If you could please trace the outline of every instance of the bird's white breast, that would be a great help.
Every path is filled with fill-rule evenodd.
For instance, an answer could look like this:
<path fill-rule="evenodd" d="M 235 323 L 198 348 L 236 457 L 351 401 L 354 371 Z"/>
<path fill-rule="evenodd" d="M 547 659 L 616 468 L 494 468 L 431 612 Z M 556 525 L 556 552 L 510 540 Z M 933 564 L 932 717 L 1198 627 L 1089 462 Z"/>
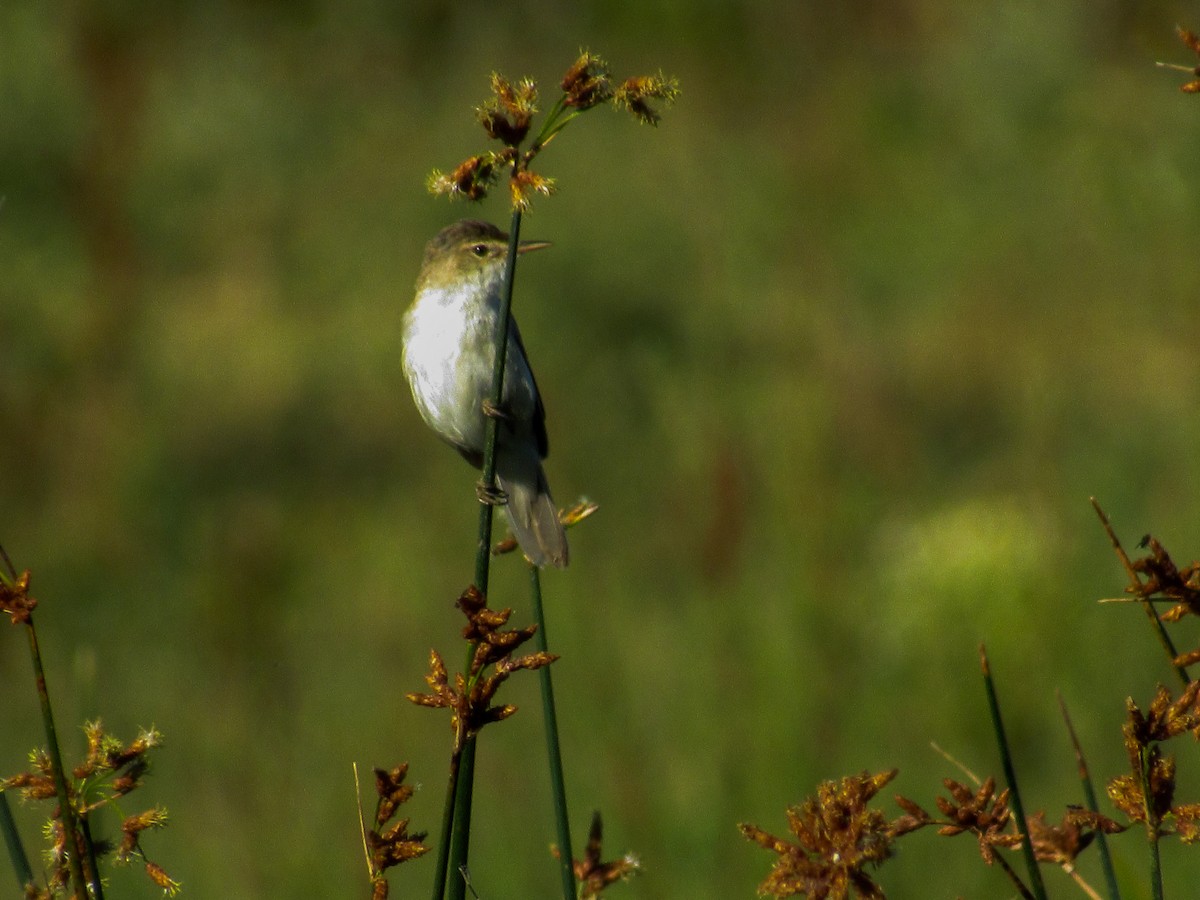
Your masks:
<path fill-rule="evenodd" d="M 444 439 L 465 448 L 481 448 L 484 440 L 484 425 L 479 406 L 491 381 L 494 353 L 494 311 L 473 301 L 471 289 L 426 288 L 405 315 L 403 363 L 417 406 L 428 425 Z"/>

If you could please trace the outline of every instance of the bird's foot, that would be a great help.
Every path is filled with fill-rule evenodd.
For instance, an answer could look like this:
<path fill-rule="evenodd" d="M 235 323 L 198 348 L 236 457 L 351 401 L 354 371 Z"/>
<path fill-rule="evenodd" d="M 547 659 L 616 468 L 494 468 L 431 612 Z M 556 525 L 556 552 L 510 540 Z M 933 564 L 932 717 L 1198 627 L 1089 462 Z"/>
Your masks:
<path fill-rule="evenodd" d="M 476 483 L 476 494 L 480 502 L 488 505 L 499 506 L 506 505 L 508 501 L 508 496 L 504 491 L 494 484 L 487 484 L 482 479 Z"/>
<path fill-rule="evenodd" d="M 499 405 L 493 404 L 490 399 L 486 398 L 481 402 L 481 409 L 485 416 L 503 421 L 511 421 L 512 417 L 503 404 Z"/>

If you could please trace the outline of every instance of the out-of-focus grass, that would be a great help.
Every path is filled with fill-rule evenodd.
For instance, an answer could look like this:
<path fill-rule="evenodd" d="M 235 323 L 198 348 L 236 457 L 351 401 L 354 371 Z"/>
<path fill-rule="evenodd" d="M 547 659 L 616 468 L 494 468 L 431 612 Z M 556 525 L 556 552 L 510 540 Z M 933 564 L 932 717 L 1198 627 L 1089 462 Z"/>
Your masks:
<path fill-rule="evenodd" d="M 3 292 L 0 367 L 0 536 L 18 564 L 31 566 L 61 724 L 101 715 L 119 732 L 154 723 L 169 739 L 152 789 L 175 817 L 157 855 L 195 896 L 359 896 L 364 888 L 349 765 L 413 761 L 415 825 L 433 828 L 439 811 L 448 732 L 400 698 L 419 684 L 429 646 L 447 648 L 458 623 L 449 606 L 470 577 L 474 475 L 420 426 L 399 371 L 399 325 L 425 239 L 456 215 L 506 216 L 500 207 L 449 207 L 422 194 L 424 172 L 456 161 L 479 142 L 470 114 L 492 69 L 553 81 L 583 43 L 628 72 L 661 68 L 682 78 L 685 95 L 655 132 L 600 114 L 544 156 L 562 194 L 538 206 L 524 230 L 557 246 L 521 266 L 516 307 L 550 412 L 550 478 L 561 503 L 586 492 L 603 512 L 572 534 L 573 566 L 546 579 L 570 794 L 580 835 L 592 806 L 604 809 L 608 849 L 635 848 L 646 864 L 627 896 L 747 896 L 768 864 L 733 828 L 747 818 L 770 828 L 821 778 L 899 765 L 898 792 L 929 800 L 947 769 L 926 745 L 933 738 L 982 773 L 997 769 L 976 669 L 976 643 L 987 640 L 1030 808 L 1075 801 L 1073 764 L 1052 696 L 1061 687 L 1100 778 L 1119 767 L 1122 703 L 1167 675 L 1136 613 L 1091 605 L 1124 582 L 1086 501 L 1097 494 L 1128 541 L 1151 529 L 1181 556 L 1194 544 L 1197 425 L 1195 221 L 1200 108 L 1151 62 L 1177 55 L 1172 8 L 1151 3 L 1131 13 L 1084 4 L 946 16 L 926 3 L 839 12 L 722 3 L 717 19 L 670 3 L 624 12 L 598 2 L 567 16 L 530 4 L 518 26 L 426 5 L 403 13 L 364 3 L 107 11 L 91 22 L 19 2 L 0 13 L 13 52 L 0 63 Z M 479 799 L 473 874 L 485 897 L 534 897 L 553 891 L 550 820 L 537 721 L 525 710 L 480 747 L 481 782 L 509 788 Z M 896 897 L 1006 890 L 973 856 L 916 835 L 879 879 Z M 10 689 L 0 750 L 14 771 L 37 738 L 33 698 Z M 500 563 L 493 594 L 522 598 L 522 576 Z M 22 654 L 0 651 L 0 678 L 11 686 L 26 676 Z M 1194 878 L 1196 862 L 1167 856 L 1168 878 Z M 529 708 L 535 687 L 513 681 L 513 698 Z"/>

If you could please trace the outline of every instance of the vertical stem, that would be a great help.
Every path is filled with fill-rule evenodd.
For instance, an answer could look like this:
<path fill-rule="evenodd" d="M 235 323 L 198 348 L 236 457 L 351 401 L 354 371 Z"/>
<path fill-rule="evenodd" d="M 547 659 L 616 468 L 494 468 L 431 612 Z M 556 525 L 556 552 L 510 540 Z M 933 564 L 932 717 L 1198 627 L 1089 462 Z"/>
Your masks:
<path fill-rule="evenodd" d="M 476 749 L 476 736 L 467 737 L 460 758 L 460 768 L 454 806 L 450 864 L 448 875 L 448 896 L 453 900 L 465 900 L 466 892 L 465 870 L 468 863 L 471 813 L 473 798 L 473 786 L 472 782 Z"/>
<path fill-rule="evenodd" d="M 1086 760 L 1061 693 L 1057 693 L 1059 705 L 1076 756 L 1078 771 L 1087 807 L 1093 812 L 1098 812 L 1098 804 Z M 1105 834 L 1097 829 L 1095 838 L 1100 857 L 1103 871 L 1110 900 L 1120 900 L 1120 894 Z"/>
<path fill-rule="evenodd" d="M 1024 900 L 1035 900 L 1033 895 L 1007 861 L 999 854 L 995 854 L 993 858 L 1012 883 Z"/>
<path fill-rule="evenodd" d="M 3 833 L 9 856 L 21 890 L 33 885 L 33 873 L 11 813 L 6 794 L 0 790 L 0 829 Z"/>
<path fill-rule="evenodd" d="M 503 400 L 503 385 L 511 318 L 510 314 L 521 221 L 520 209 L 514 209 L 511 222 L 504 280 L 502 289 L 495 348 L 490 401 L 494 409 L 500 408 Z M 488 589 L 492 526 L 492 505 L 485 503 L 481 505 L 479 525 L 479 540 L 477 548 L 475 586 L 486 596 Z M 485 487 L 495 487 L 496 443 L 500 421 L 492 415 L 486 418 L 486 441 L 481 478 Z"/>
<path fill-rule="evenodd" d="M 80 818 L 78 823 L 80 832 L 83 837 L 87 855 L 87 866 L 92 900 L 104 900 L 104 897 L 95 848 L 95 844 L 92 837 L 88 815 L 84 813 Z"/>
<path fill-rule="evenodd" d="M 1144 611 L 1171 665 L 1185 688 L 1190 684 L 1190 676 L 1186 668 L 1175 663 L 1178 653 L 1151 601 L 1142 588 L 1142 584 L 1131 560 L 1123 548 L 1107 515 L 1093 496 L 1091 503 L 1100 520 L 1114 550 L 1130 578 L 1130 592 L 1134 594 Z"/>
<path fill-rule="evenodd" d="M 455 750 L 451 758 L 449 779 L 446 792 L 434 879 L 433 900 L 443 900 L 445 891 L 455 805 L 457 794 L 460 754 Z"/>
<path fill-rule="evenodd" d="M 453 818 L 451 855 L 448 862 L 450 872 L 448 896 L 453 900 L 465 900 L 466 883 L 460 872 L 467 866 L 469 854 L 470 826 L 476 747 L 476 736 L 467 736 L 461 757 Z M 512 218 L 496 340 L 491 399 L 492 407 L 499 409 L 502 404 L 510 318 L 521 218 L 520 209 L 513 209 Z M 493 510 L 491 504 L 481 504 L 474 585 L 486 596 L 489 580 Z M 492 416 L 486 416 L 486 440 L 481 479 L 486 488 L 495 486 L 496 448 L 499 420 Z M 469 673 L 475 650 L 469 647 L 465 672 Z"/>
<path fill-rule="evenodd" d="M 75 897 L 79 900 L 88 900 L 88 884 L 85 878 L 79 850 L 80 844 L 76 822 L 62 760 L 35 627 L 31 616 L 26 624 L 37 690 L 55 787 L 58 798 L 69 868 Z"/>
<path fill-rule="evenodd" d="M 1151 895 L 1154 900 L 1163 900 L 1163 890 L 1159 842 L 1159 831 L 1160 821 L 1154 806 L 1151 790 L 1151 770 L 1157 755 L 1154 745 L 1139 748 L 1139 763 L 1145 825 L 1150 852 Z"/>
<path fill-rule="evenodd" d="M 1006 737 L 997 697 L 985 648 L 982 644 L 980 650 L 980 658 L 989 708 L 999 748 L 1006 781 L 1011 791 L 1012 803 L 1018 831 L 1022 839 L 1022 847 L 1034 895 L 1039 900 L 1046 900 L 1046 892 L 1028 832 L 1028 826 L 1017 784 L 1015 769 Z"/>
<path fill-rule="evenodd" d="M 555 703 L 550 666 L 542 666 L 538 671 L 540 681 L 553 804 L 554 804 L 559 850 L 560 875 L 564 900 L 574 900 L 577 894 L 574 876 L 572 849 Z M 537 650 L 547 652 L 548 638 L 546 630 L 539 571 L 537 566 L 530 564 L 530 585 L 537 629 L 535 639 Z"/>

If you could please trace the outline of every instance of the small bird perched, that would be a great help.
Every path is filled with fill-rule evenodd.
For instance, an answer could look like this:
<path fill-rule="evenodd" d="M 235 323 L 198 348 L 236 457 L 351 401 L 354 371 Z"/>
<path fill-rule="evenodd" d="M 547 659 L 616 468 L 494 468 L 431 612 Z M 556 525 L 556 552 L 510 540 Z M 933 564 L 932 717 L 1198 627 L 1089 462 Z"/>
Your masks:
<path fill-rule="evenodd" d="M 403 367 L 419 412 L 431 429 L 476 467 L 482 467 L 486 440 L 485 403 L 491 395 L 497 330 L 501 327 L 500 307 L 509 236 L 490 223 L 465 219 L 443 229 L 426 246 L 413 303 L 405 315 L 403 329 Z M 568 544 L 541 465 L 548 449 L 542 402 L 514 319 L 509 326 L 501 409 L 488 411 L 499 419 L 496 448 L 496 478 L 507 499 L 505 507 L 511 529 L 525 554 L 536 566 L 567 566 Z M 549 247 L 547 242 L 521 242 L 519 253 Z"/>

